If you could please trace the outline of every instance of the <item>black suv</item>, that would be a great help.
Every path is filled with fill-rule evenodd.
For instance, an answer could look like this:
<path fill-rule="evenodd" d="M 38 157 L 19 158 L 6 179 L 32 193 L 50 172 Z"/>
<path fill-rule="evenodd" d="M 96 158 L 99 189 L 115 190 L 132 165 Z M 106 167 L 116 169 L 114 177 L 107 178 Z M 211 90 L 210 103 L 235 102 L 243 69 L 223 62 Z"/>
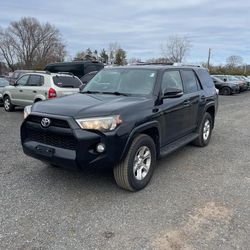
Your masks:
<path fill-rule="evenodd" d="M 214 126 L 218 97 L 214 84 L 206 69 L 193 67 L 155 66 L 133 66 L 129 67 L 116 67 L 102 70 L 90 81 L 81 93 L 48 101 L 36 103 L 30 108 L 26 108 L 26 118 L 21 127 L 21 139 L 24 153 L 38 159 L 57 166 L 81 167 L 103 165 L 107 163 L 113 167 L 114 177 L 119 186 L 131 191 L 136 191 L 145 187 L 151 179 L 158 157 L 165 156 L 177 149 L 191 142 L 202 147 L 208 145 Z"/>

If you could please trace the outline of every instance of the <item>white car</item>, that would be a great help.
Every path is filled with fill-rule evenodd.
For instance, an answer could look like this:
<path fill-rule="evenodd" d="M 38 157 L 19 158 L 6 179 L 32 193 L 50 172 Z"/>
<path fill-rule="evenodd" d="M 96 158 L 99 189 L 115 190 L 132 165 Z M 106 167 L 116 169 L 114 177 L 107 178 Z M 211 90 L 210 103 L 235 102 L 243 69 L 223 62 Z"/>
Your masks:
<path fill-rule="evenodd" d="M 79 92 L 79 86 L 82 84 L 79 78 L 73 75 L 64 73 L 35 72 L 33 73 L 28 73 L 23 75 L 15 82 L 14 86 L 8 86 L 4 88 L 2 95 L 5 110 L 9 112 L 14 110 L 15 106 L 20 106 L 24 107 L 28 105 L 31 105 L 36 102 L 72 94 Z"/>

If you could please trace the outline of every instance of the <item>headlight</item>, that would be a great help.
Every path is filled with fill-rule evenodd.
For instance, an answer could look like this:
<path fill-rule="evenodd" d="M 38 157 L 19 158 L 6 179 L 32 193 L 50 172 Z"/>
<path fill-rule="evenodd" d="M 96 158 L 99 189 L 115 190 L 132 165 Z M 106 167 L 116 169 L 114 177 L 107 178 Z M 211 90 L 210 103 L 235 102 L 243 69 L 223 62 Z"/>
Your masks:
<path fill-rule="evenodd" d="M 32 107 L 30 104 L 28 107 L 27 105 L 24 109 L 24 119 L 28 118 L 26 117 L 31 113 L 31 109 Z"/>
<path fill-rule="evenodd" d="M 78 119 L 76 120 L 79 125 L 82 129 L 91 130 L 97 130 L 103 132 L 111 131 L 115 129 L 118 125 L 122 123 L 122 120 L 121 120 L 119 115 L 115 115 L 113 116 L 103 117 L 99 117 L 82 119 Z"/>

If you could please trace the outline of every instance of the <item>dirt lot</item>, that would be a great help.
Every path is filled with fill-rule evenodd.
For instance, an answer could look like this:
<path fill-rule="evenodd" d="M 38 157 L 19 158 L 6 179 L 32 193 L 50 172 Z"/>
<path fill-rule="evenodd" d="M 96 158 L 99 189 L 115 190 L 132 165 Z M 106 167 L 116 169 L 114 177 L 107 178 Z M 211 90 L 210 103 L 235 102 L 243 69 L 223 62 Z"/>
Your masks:
<path fill-rule="evenodd" d="M 0 233 L 0 249 L 7 249 L 161 249 L 172 249 L 176 250 L 187 249 L 249 249 L 250 242 L 250 92 L 228 97 L 220 97 L 220 106 L 211 143 L 207 148 L 199 148 L 189 145 L 159 162 L 153 179 L 149 186 L 143 191 L 136 193 L 130 193 L 117 188 L 110 170 L 86 170 L 81 172 L 49 167 L 42 163 L 24 155 L 20 147 L 19 129 L 22 119 L 22 112 L 7 113 L 0 109 L 0 215 L 1 222 Z"/>

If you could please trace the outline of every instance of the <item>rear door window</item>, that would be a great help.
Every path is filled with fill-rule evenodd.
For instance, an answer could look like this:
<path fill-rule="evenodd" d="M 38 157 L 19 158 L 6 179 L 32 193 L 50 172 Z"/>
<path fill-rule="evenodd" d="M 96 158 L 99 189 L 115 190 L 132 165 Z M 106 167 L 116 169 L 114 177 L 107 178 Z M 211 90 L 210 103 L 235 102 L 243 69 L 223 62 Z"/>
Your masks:
<path fill-rule="evenodd" d="M 187 93 L 192 93 L 196 92 L 200 89 L 198 85 L 198 81 L 193 71 L 191 70 L 182 70 L 181 73 L 184 85 L 185 91 Z"/>
<path fill-rule="evenodd" d="M 44 81 L 42 76 L 36 75 L 30 75 L 29 81 L 28 82 L 28 86 L 42 86 Z"/>
<path fill-rule="evenodd" d="M 63 88 L 80 88 L 78 87 L 82 84 L 81 82 L 78 78 L 74 77 L 62 76 L 54 76 L 53 79 L 54 84 L 58 87 Z"/>

